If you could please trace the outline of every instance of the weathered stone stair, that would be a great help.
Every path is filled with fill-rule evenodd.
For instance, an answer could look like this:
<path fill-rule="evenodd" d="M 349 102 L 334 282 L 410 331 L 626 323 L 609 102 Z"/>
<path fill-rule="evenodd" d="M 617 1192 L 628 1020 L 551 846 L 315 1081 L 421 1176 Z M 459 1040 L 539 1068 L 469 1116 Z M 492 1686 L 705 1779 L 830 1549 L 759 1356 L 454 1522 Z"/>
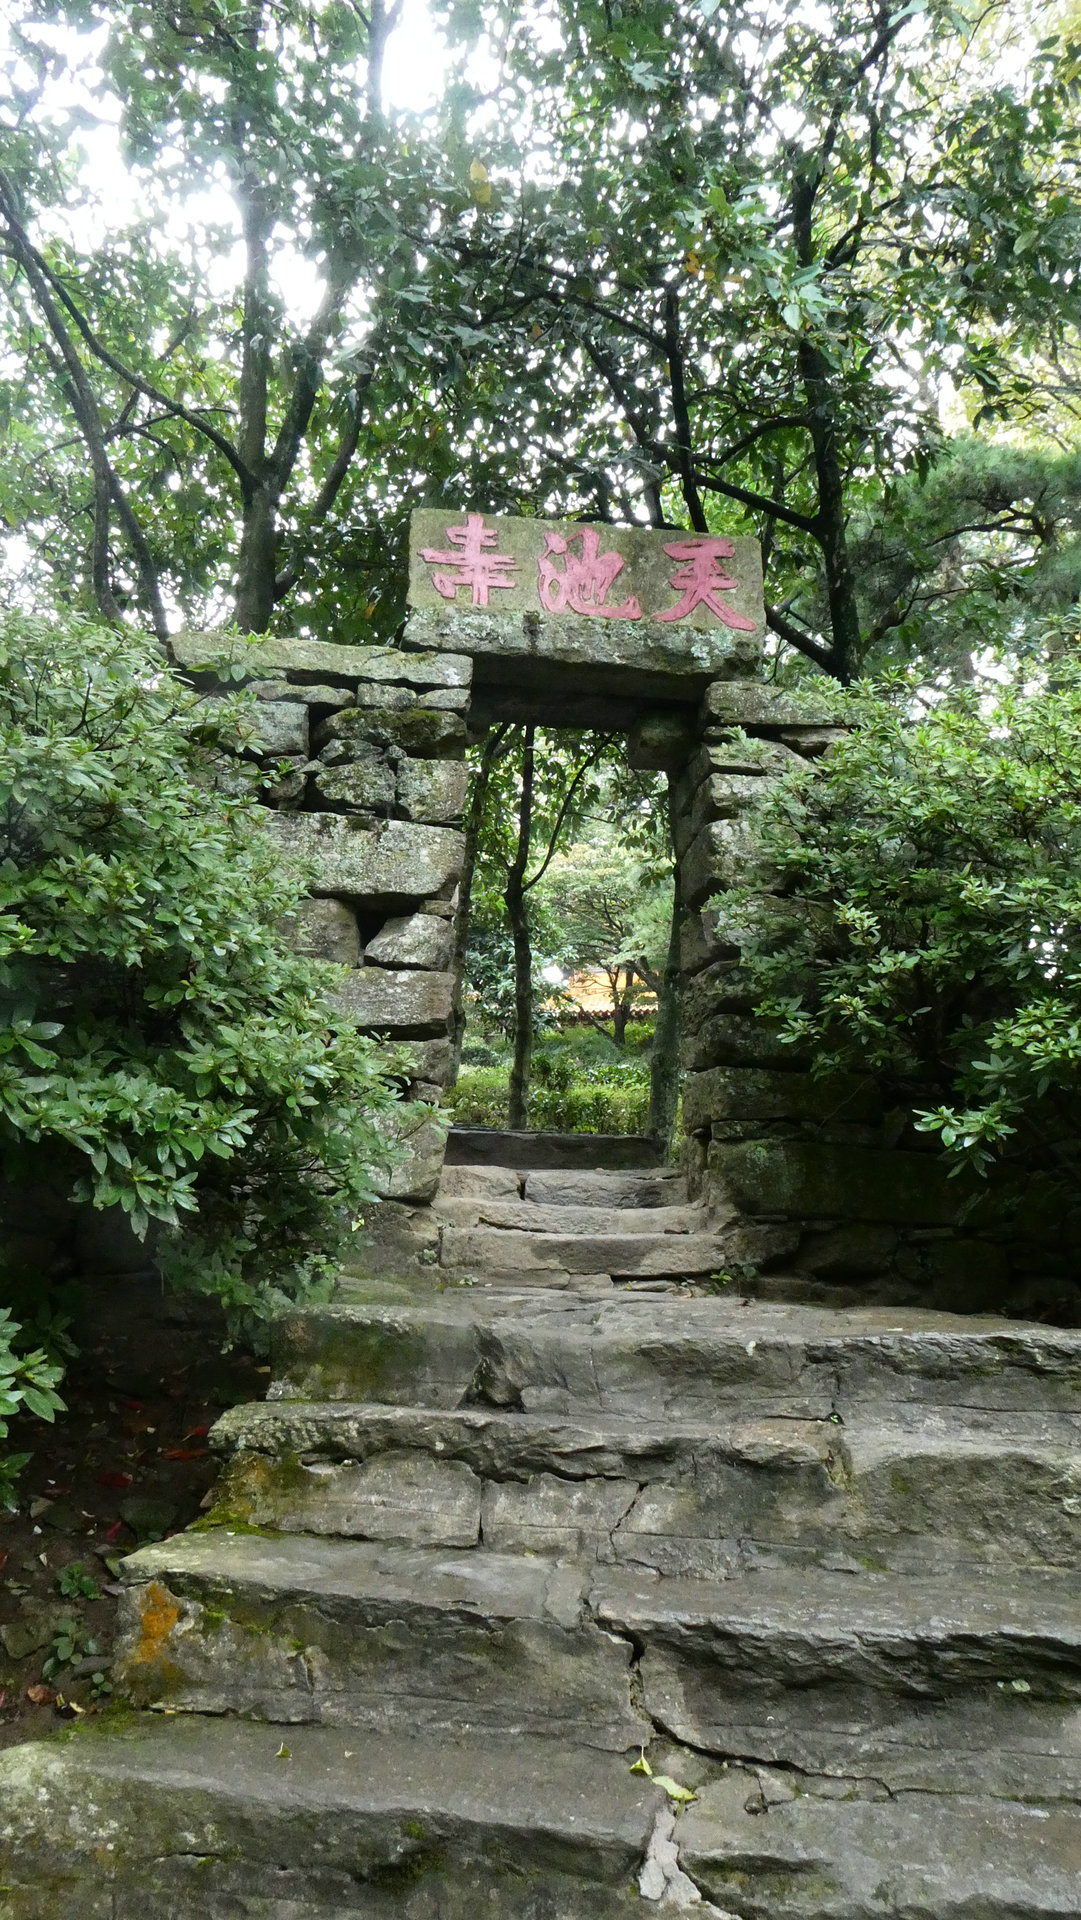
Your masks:
<path fill-rule="evenodd" d="M 1045 1327 L 884 1309 L 836 1312 L 701 1293 L 667 1252 L 713 1236 L 672 1176 L 654 1171 L 540 1173 L 488 1166 L 451 1168 L 437 1204 L 435 1259 L 381 1279 L 347 1278 L 338 1303 L 282 1318 L 270 1398 L 226 1415 L 213 1437 L 225 1460 L 215 1506 L 197 1528 L 131 1556 L 117 1679 L 135 1712 L 0 1759 L 0 1917 L 14 1920 L 612 1920 L 683 1911 L 745 1920 L 1060 1920 L 1081 1912 L 1081 1335 Z M 696 1797 L 683 1799 L 633 1767 L 643 1749 L 652 1770 Z"/>

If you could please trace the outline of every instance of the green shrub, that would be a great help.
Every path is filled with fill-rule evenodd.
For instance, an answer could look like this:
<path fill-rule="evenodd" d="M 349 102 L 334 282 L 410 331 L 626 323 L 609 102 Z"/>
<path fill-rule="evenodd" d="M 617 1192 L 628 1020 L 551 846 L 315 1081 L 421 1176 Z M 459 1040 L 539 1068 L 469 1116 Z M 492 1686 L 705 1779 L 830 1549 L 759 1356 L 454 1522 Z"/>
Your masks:
<path fill-rule="evenodd" d="M 641 1133 L 646 1125 L 649 1101 L 649 1062 L 632 1059 L 576 1059 L 569 1050 L 538 1050 L 534 1057 L 528 1121 L 531 1129 L 570 1132 Z M 464 1067 L 450 1097 L 455 1119 L 460 1125 L 500 1127 L 507 1126 L 508 1074 L 506 1065 Z"/>
<path fill-rule="evenodd" d="M 62 623 L 8 614 L 0 618 L 0 1174 L 26 1178 L 28 1159 L 67 1179 L 73 1200 L 95 1208 L 123 1208 L 138 1235 L 155 1221 L 155 1256 L 171 1279 L 219 1296 L 231 1312 L 260 1314 L 324 1280 L 351 1216 L 372 1194 L 372 1166 L 385 1157 L 377 1121 L 394 1101 L 371 1041 L 330 1026 L 325 991 L 337 973 L 292 953 L 277 930 L 300 890 L 285 874 L 239 767 L 221 780 L 222 746 L 237 743 L 246 701 L 233 697 L 209 711 L 144 640 L 71 615 Z"/>
<path fill-rule="evenodd" d="M 1066 659 L 1053 687 L 960 693 L 911 717 L 918 693 L 908 684 L 852 696 L 847 709 L 856 727 L 824 764 L 786 779 L 756 821 L 763 851 L 785 890 L 803 903 L 765 937 L 748 961 L 765 998 L 761 1010 L 781 1018 L 786 1039 L 811 1052 L 819 1070 L 869 1068 L 883 1079 L 920 1128 L 937 1135 L 947 1154 L 983 1173 L 997 1163 L 1024 1184 L 1051 1182 L 1076 1204 L 1081 1172 L 1081 667 Z"/>
<path fill-rule="evenodd" d="M 24 1409 L 51 1423 L 56 1412 L 64 1410 L 64 1403 L 56 1390 L 62 1373 L 61 1367 L 53 1363 L 42 1348 L 19 1354 L 16 1350 L 21 1329 L 6 1308 L 0 1305 L 0 1443 L 8 1436 L 10 1417 Z M 14 1507 L 13 1482 L 30 1457 L 26 1454 L 0 1454 L 0 1508 L 9 1510 Z"/>

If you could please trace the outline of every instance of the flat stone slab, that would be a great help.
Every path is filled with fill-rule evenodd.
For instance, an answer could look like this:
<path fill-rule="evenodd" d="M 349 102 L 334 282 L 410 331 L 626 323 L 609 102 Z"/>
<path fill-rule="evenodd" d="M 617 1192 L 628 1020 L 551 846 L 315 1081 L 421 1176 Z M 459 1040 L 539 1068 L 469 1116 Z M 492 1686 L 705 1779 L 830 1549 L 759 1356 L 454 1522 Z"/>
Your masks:
<path fill-rule="evenodd" d="M 634 1275 L 658 1274 L 680 1276 L 707 1275 L 723 1264 L 724 1246 L 715 1234 L 707 1232 L 650 1233 L 618 1231 L 591 1235 L 580 1231 L 524 1231 L 482 1226 L 472 1229 L 447 1225 L 441 1236 L 440 1265 L 467 1268 L 482 1276 L 488 1267 L 505 1270 L 559 1268 L 564 1270 Z"/>
<path fill-rule="evenodd" d="M 447 1164 L 544 1170 L 563 1169 L 579 1171 L 643 1169 L 659 1167 L 664 1159 L 660 1143 L 644 1136 L 589 1134 L 562 1134 L 539 1131 L 510 1132 L 505 1130 L 453 1127 L 448 1135 Z"/>
<path fill-rule="evenodd" d="M 630 1697 L 631 1647 L 585 1617 L 585 1571 L 534 1557 L 427 1549 L 297 1535 L 276 1539 L 215 1529 L 177 1536 L 126 1561 L 123 1578 L 134 1585 L 122 1602 L 114 1676 L 117 1686 L 140 1706 L 237 1713 L 290 1722 L 323 1721 L 365 1729 L 430 1727 L 535 1732 L 620 1752 L 649 1734 Z"/>
<path fill-rule="evenodd" d="M 435 1037 L 446 1033 L 451 1015 L 455 976 L 448 972 L 409 968 L 398 970 L 375 966 L 353 969 L 332 997 L 336 1009 L 361 1028 L 408 1037 Z"/>
<path fill-rule="evenodd" d="M 509 1920 L 631 1920 L 643 1911 L 633 1883 L 663 1797 L 660 1788 L 629 1772 L 625 1757 L 498 1733 L 417 1738 L 302 1726 L 282 1728 L 216 1718 L 143 1716 L 125 1728 L 74 1739 L 24 1745 L 0 1755 L 0 1868 L 10 1920 L 234 1920 L 246 1913 L 268 1920 L 421 1920 L 474 1920 L 482 1887 Z"/>
<path fill-rule="evenodd" d="M 706 1208 L 689 1205 L 645 1208 L 564 1204 L 556 1205 L 502 1197 L 490 1198 L 444 1195 L 441 1189 L 432 1205 L 441 1220 L 460 1228 L 492 1227 L 519 1232 L 569 1234 L 588 1236 L 633 1235 L 685 1236 L 703 1231 L 711 1218 Z"/>
<path fill-rule="evenodd" d="M 310 881 L 314 893 L 375 900 L 434 896 L 457 879 L 464 855 L 464 836 L 455 829 L 388 820 L 375 829 L 362 825 L 348 816 L 332 813 L 292 814 L 268 813 L 267 830 L 276 837 L 285 860 Z"/>
<path fill-rule="evenodd" d="M 847 1417 L 860 1405 L 961 1406 L 972 1411 L 1078 1412 L 1081 1389 L 1081 1333 L 1044 1326 L 907 1309 L 830 1309 L 721 1298 L 635 1298 L 623 1292 L 576 1304 L 555 1294 L 535 1308 L 472 1288 L 417 1306 L 316 1307 L 284 1315 L 275 1325 L 277 1370 L 271 1396 L 451 1406 L 470 1400 L 564 1413 L 578 1409 L 682 1418 L 734 1405 L 813 1418 Z"/>
<path fill-rule="evenodd" d="M 305 639 L 271 636 L 250 642 L 230 636 L 183 631 L 170 637 L 169 648 L 178 664 L 192 671 L 207 670 L 224 659 L 234 668 L 242 669 L 241 678 L 259 679 L 283 676 L 299 685 L 323 682 L 337 686 L 349 686 L 361 681 L 418 687 L 469 688 L 472 662 L 442 649 L 427 656 L 394 648 L 342 646 Z"/>
<path fill-rule="evenodd" d="M 223 1416 L 214 1444 L 237 1450 L 217 1497 L 221 1519 L 272 1528 L 469 1546 L 480 1536 L 497 1551 L 550 1553 L 583 1561 L 621 1562 L 668 1574 L 710 1577 L 772 1566 L 925 1571 L 930 1542 L 939 1567 L 969 1568 L 966 1579 L 983 1579 L 1024 1567 L 1073 1567 L 1081 1539 L 1081 1436 L 1077 1416 L 989 1416 L 982 1428 L 970 1417 L 922 1409 L 906 1424 L 884 1425 L 868 1408 L 852 1423 L 716 1414 L 700 1420 L 602 1415 L 593 1419 L 468 1407 L 446 1410 L 270 1402 Z"/>
<path fill-rule="evenodd" d="M 1036 1807 L 974 1794 L 911 1794 L 890 1801 L 854 1785 L 850 1799 L 804 1793 L 768 1800 L 746 1772 L 736 1772 L 704 1788 L 678 1824 L 680 1863 L 707 1897 L 722 1909 L 778 1920 L 861 1920 L 877 1912 L 904 1915 L 907 1920 L 1040 1920 L 1064 1920 L 1081 1909 L 1081 1810 L 1070 1806 Z"/>

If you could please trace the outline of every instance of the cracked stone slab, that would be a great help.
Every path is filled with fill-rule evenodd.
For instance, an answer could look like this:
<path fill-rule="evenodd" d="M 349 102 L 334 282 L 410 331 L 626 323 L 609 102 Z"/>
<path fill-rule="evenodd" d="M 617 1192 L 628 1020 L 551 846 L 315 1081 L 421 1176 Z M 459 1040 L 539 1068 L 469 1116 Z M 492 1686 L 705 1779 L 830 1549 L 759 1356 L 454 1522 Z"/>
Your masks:
<path fill-rule="evenodd" d="M 117 1688 L 139 1705 L 199 1712 L 231 1712 L 290 1722 L 320 1721 L 370 1728 L 478 1727 L 542 1733 L 621 1751 L 648 1733 L 630 1698 L 630 1647 L 585 1617 L 584 1572 L 527 1556 L 430 1550 L 297 1536 L 280 1539 L 215 1530 L 184 1535 L 143 1550 L 125 1561 L 124 1577 L 131 1585 L 122 1602 L 115 1674 Z"/>
<path fill-rule="evenodd" d="M 318 1307 L 285 1314 L 276 1324 L 274 1397 L 361 1400 L 447 1406 L 484 1398 L 488 1404 L 566 1412 L 584 1410 L 683 1418 L 732 1405 L 817 1419 L 863 1407 L 946 1406 L 977 1411 L 1077 1411 L 1081 1379 L 1081 1334 L 1045 1326 L 897 1309 L 827 1309 L 715 1298 L 639 1297 L 621 1291 L 595 1300 L 550 1299 L 535 1310 L 497 1292 L 469 1289 L 434 1304 L 405 1308 Z"/>
<path fill-rule="evenodd" d="M 885 1802 L 823 1800 L 809 1793 L 761 1809 L 745 1774 L 735 1773 L 704 1788 L 677 1825 L 679 1863 L 708 1898 L 756 1920 L 863 1920 L 871 1914 L 903 1914 L 906 1920 L 1037 1920 L 1064 1920 L 1081 1910 L 1081 1808 L 1046 1808 L 974 1795 L 907 1795 Z"/>
<path fill-rule="evenodd" d="M 441 1187 L 432 1206 L 442 1220 L 459 1228 L 492 1227 L 519 1232 L 569 1234 L 588 1236 L 631 1235 L 692 1235 L 709 1226 L 711 1213 L 702 1206 L 612 1207 L 544 1204 L 513 1197 L 445 1194 Z"/>
<path fill-rule="evenodd" d="M 432 1920 L 475 1920 L 479 1888 L 490 1892 L 501 1920 L 640 1920 L 642 1904 L 634 1884 L 663 1795 L 650 1782 L 630 1774 L 624 1758 L 564 1745 L 554 1765 L 551 1742 L 494 1733 L 412 1737 L 301 1726 L 283 1729 L 219 1718 L 138 1716 L 130 1726 L 63 1742 L 29 1743 L 0 1755 L 0 1868 L 8 1920 L 232 1920 Z"/>

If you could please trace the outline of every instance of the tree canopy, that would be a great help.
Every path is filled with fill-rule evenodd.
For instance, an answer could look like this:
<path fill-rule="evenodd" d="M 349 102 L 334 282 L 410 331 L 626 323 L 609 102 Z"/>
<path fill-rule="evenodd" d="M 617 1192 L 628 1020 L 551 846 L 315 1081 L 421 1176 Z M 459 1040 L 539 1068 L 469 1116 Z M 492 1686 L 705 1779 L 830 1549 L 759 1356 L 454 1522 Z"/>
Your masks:
<path fill-rule="evenodd" d="M 842 678 L 907 654 L 950 676 L 970 672 L 974 652 L 1039 645 L 1042 618 L 1077 594 L 1078 45 L 1000 3 L 970 13 L 942 0 L 835 0 L 813 12 L 789 0 L 447 1 L 434 12 L 448 39 L 446 87 L 427 115 L 386 110 L 380 79 L 401 1 L 202 0 L 192 8 L 125 0 L 22 0 L 7 51 L 8 104 L 0 130 L 0 248 L 8 261 L 1 323 L 0 420 L 7 440 L 0 504 L 9 533 L 9 586 L 153 626 L 235 619 L 364 640 L 392 636 L 402 615 L 404 517 L 420 502 L 753 531 L 761 540 L 776 653 Z M 118 197 L 88 159 L 114 127 L 126 170 Z"/>

